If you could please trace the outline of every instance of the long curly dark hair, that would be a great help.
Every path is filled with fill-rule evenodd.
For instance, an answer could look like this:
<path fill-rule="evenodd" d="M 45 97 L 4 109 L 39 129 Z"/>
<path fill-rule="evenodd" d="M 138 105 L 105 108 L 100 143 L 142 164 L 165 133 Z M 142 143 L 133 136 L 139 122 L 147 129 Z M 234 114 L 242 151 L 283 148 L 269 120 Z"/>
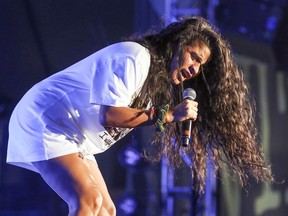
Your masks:
<path fill-rule="evenodd" d="M 212 157 L 216 170 L 215 175 L 222 167 L 223 162 L 227 164 L 232 172 L 238 176 L 241 185 L 245 186 L 250 175 L 258 181 L 273 182 L 270 166 L 266 163 L 263 152 L 259 143 L 257 129 L 255 123 L 255 103 L 249 92 L 248 85 L 240 68 L 234 62 L 229 43 L 222 37 L 215 27 L 209 24 L 205 19 L 198 17 L 188 17 L 173 23 L 157 33 L 149 33 L 141 37 L 135 36 L 129 39 L 139 43 L 147 48 L 151 55 L 151 64 L 149 73 L 141 92 L 134 102 L 134 106 L 140 107 L 151 101 L 157 109 L 167 103 L 172 107 L 181 102 L 183 88 L 192 87 L 197 92 L 198 110 L 198 118 L 193 124 L 191 135 L 193 144 L 185 148 L 181 147 L 180 130 L 181 122 L 168 124 L 165 132 L 156 135 L 153 143 L 159 148 L 157 160 L 166 155 L 170 163 L 179 168 L 183 161 L 180 154 L 181 148 L 192 158 L 193 164 L 191 168 L 192 177 L 196 182 L 195 190 L 204 193 L 206 170 L 206 157 Z M 203 43 L 209 47 L 211 52 L 210 60 L 205 65 L 201 66 L 202 74 L 177 86 L 171 84 L 169 68 L 172 57 L 177 51 L 183 54 L 186 45 L 192 45 L 195 41 Z"/>

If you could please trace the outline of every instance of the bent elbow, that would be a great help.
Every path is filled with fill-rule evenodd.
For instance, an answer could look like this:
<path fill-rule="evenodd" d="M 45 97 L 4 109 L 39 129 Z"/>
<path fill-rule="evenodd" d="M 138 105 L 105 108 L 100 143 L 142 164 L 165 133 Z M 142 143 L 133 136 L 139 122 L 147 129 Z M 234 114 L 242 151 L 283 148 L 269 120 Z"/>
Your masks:
<path fill-rule="evenodd" d="M 108 126 L 107 125 L 107 122 L 105 117 L 102 115 L 100 115 L 99 118 L 99 123 L 104 127 Z"/>
<path fill-rule="evenodd" d="M 107 117 L 106 113 L 101 113 L 99 116 L 99 122 L 103 127 L 107 127 L 111 126 L 109 123 L 108 117 Z"/>
<path fill-rule="evenodd" d="M 108 106 L 101 106 L 99 112 L 99 123 L 104 127 L 108 127 L 113 126 L 113 122 L 111 122 L 111 119 L 113 118 L 110 117 L 109 108 Z"/>

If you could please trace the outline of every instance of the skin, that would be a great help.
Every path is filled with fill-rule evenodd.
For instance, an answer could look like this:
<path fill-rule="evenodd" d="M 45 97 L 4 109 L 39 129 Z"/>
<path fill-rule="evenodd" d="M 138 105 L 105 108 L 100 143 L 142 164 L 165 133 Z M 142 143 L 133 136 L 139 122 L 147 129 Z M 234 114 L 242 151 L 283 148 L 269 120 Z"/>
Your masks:
<path fill-rule="evenodd" d="M 181 65 L 179 65 L 179 53 L 176 54 L 172 59 L 170 67 L 171 73 L 171 82 L 175 85 L 177 85 L 182 81 L 188 80 L 196 76 L 200 73 L 200 66 L 206 63 L 209 59 L 211 54 L 210 50 L 206 45 L 198 43 L 195 43 L 194 46 L 189 46 L 185 49 L 183 59 L 183 61 Z"/>
<path fill-rule="evenodd" d="M 105 182 L 97 165 L 94 161 L 84 158 L 79 153 L 75 153 L 43 161 L 33 162 L 33 164 L 38 170 L 44 180 L 68 205 L 69 209 L 69 216 L 94 216 L 98 215 L 105 216 L 112 216 L 116 215 L 116 210 L 113 202 L 108 192 Z"/>
<path fill-rule="evenodd" d="M 68 204 L 69 210 L 69 216 L 94 216 L 98 215 L 105 216 L 112 216 L 116 215 L 115 207 L 107 189 L 105 182 L 99 169 L 96 163 L 84 157 L 78 153 L 74 153 L 44 161 L 33 162 L 33 165 L 38 169 L 40 174 L 49 186 Z M 173 57 L 170 65 L 171 81 L 172 85 L 177 85 L 181 82 L 195 77 L 200 71 L 200 66 L 208 61 L 210 55 L 210 51 L 207 46 L 196 43 L 192 46 L 187 46 L 180 64 L 180 53 L 176 53 Z M 154 123 L 154 121 L 149 119 L 150 111 L 136 109 L 123 107 L 100 106 L 100 123 L 105 126 L 129 128 L 133 128 Z M 198 102 L 190 100 L 184 100 L 173 108 L 168 112 L 165 119 L 167 123 L 179 121 L 183 121 L 190 118 L 196 121 L 198 108 L 197 110 Z"/>

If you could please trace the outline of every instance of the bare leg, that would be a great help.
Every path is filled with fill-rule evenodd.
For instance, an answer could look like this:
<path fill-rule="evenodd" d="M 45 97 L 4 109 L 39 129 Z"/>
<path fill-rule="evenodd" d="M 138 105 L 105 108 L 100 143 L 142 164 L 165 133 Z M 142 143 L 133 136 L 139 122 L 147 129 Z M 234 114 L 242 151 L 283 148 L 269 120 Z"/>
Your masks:
<path fill-rule="evenodd" d="M 69 210 L 69 216 L 95 216 L 99 215 L 104 216 L 112 216 L 116 215 L 115 207 L 108 192 L 107 188 L 101 173 L 96 163 L 88 159 L 80 157 L 78 153 L 67 155 L 45 161 L 33 162 L 34 166 L 38 169 L 41 175 L 48 185 L 68 204 Z"/>

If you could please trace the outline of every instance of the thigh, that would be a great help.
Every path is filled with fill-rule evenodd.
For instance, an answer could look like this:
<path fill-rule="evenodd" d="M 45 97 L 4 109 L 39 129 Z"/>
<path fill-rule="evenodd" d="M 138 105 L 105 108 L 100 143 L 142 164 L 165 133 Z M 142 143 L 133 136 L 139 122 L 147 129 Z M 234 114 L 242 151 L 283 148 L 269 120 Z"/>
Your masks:
<path fill-rule="evenodd" d="M 111 200 L 106 185 L 99 169 L 96 163 L 91 160 L 84 158 L 78 153 L 75 153 L 51 159 L 45 161 L 33 162 L 33 164 L 38 170 L 41 175 L 48 185 L 65 201 L 69 204 L 73 200 L 77 199 L 81 195 L 90 188 L 91 190 L 96 188 L 100 192 L 104 199 Z"/>

